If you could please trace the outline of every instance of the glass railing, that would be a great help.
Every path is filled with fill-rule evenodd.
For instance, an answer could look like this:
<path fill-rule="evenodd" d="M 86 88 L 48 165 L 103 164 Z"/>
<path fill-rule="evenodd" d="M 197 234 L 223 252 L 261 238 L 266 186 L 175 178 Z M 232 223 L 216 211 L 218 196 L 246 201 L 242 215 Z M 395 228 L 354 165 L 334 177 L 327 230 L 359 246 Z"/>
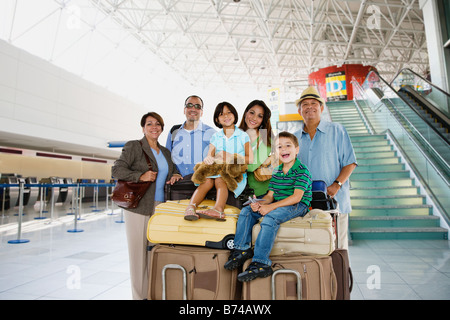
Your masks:
<path fill-rule="evenodd" d="M 402 108 L 405 103 L 398 95 L 396 91 L 383 79 L 379 76 L 377 72 L 371 71 L 361 87 L 357 81 L 352 81 L 355 101 L 360 108 L 371 125 L 375 134 L 386 134 L 390 135 L 402 152 L 408 163 L 445 219 L 450 224 L 450 167 L 448 163 L 449 157 L 443 158 L 440 154 L 427 140 L 423 135 L 407 117 L 403 113 Z M 442 152 L 446 151 L 450 152 L 448 144 L 445 144 Z"/>
<path fill-rule="evenodd" d="M 403 87 L 407 86 L 412 89 L 419 94 L 424 98 L 433 106 L 443 113 L 447 118 L 450 118 L 450 95 L 442 89 L 433 84 L 432 82 L 426 79 L 415 72 L 407 68 L 400 71 L 394 78 L 394 80 L 390 82 L 391 87 L 398 91 Z"/>

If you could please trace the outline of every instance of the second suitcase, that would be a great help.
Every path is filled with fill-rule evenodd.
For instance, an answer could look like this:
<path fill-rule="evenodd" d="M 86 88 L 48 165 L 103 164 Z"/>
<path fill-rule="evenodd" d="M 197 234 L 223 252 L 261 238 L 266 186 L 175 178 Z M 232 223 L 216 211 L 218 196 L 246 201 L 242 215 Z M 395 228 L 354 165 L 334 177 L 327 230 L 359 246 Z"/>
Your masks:
<path fill-rule="evenodd" d="M 165 185 L 165 200 L 177 200 L 190 199 L 197 188 L 194 183 L 190 180 L 191 174 L 183 178 L 172 185 L 168 184 Z M 227 204 L 238 208 L 242 209 L 244 201 L 247 201 L 249 196 L 253 196 L 254 192 L 252 188 L 251 190 L 247 185 L 241 194 L 236 198 L 235 197 L 233 192 L 229 191 L 227 200 Z M 206 195 L 205 199 L 216 200 L 216 189 L 213 187 Z"/>
<path fill-rule="evenodd" d="M 351 268 L 349 260 L 348 251 L 344 249 L 336 249 L 331 255 L 334 270 L 336 275 L 338 287 L 337 296 L 336 300 L 350 300 L 350 295 L 352 290 L 353 284 L 353 277 Z"/>
<path fill-rule="evenodd" d="M 271 254 L 275 256 L 290 253 L 299 253 L 307 255 L 330 255 L 335 249 L 335 231 L 333 225 L 333 218 L 330 213 L 317 209 L 309 211 L 304 217 L 298 217 L 281 224 L 276 237 Z M 252 242 L 254 245 L 261 228 L 259 223 L 253 227 L 252 236 Z"/>
<path fill-rule="evenodd" d="M 240 298 L 240 287 L 237 280 L 237 270 L 231 271 L 224 269 L 223 265 L 227 261 L 229 254 L 229 250 L 219 250 L 200 247 L 156 245 L 151 251 L 150 255 L 148 300 L 232 300 Z"/>
<path fill-rule="evenodd" d="M 337 292 L 337 280 L 333 268 L 331 256 L 306 256 L 289 254 L 291 255 L 286 255 L 270 257 L 273 263 L 272 267 L 274 272 L 270 277 L 257 279 L 243 283 L 242 294 L 244 300 L 335 300 Z M 244 270 L 247 268 L 251 261 L 249 259 L 244 265 Z"/>

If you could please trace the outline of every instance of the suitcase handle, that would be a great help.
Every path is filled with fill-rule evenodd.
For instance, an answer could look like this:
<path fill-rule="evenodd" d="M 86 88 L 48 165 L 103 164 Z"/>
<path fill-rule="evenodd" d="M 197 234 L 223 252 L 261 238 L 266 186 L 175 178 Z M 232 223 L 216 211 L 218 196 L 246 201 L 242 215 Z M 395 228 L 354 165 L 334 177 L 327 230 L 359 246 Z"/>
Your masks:
<path fill-rule="evenodd" d="M 273 272 L 271 282 L 271 288 L 272 300 L 276 300 L 275 283 L 275 279 L 276 275 L 281 274 L 293 274 L 296 276 L 297 280 L 297 298 L 298 300 L 302 300 L 302 293 L 301 276 L 299 272 L 295 270 L 289 269 L 280 269 Z"/>
<path fill-rule="evenodd" d="M 162 300 L 166 300 L 166 283 L 165 274 L 167 269 L 178 269 L 182 271 L 183 277 L 183 300 L 187 300 L 187 284 L 186 286 L 187 280 L 186 271 L 181 265 L 175 264 L 168 264 L 163 267 L 162 272 Z"/>

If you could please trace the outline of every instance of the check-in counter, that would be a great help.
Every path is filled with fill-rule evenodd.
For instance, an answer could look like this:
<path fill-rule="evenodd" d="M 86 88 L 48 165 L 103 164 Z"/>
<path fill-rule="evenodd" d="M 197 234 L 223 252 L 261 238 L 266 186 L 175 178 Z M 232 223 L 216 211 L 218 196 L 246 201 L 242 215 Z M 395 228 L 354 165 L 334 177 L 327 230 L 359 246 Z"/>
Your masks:
<path fill-rule="evenodd" d="M 93 201 L 94 197 L 94 187 L 92 186 L 82 186 L 81 189 L 81 195 L 82 199 L 84 202 L 88 202 Z M 83 183 L 88 184 L 95 183 L 95 180 L 91 179 L 77 179 L 78 184 L 79 183 Z"/>
<path fill-rule="evenodd" d="M 31 207 L 33 207 L 37 201 L 39 197 L 39 188 L 37 185 L 36 187 L 30 186 L 25 186 L 24 191 L 24 198 L 23 196 L 24 206 Z M 38 184 L 38 182 L 37 177 L 28 177 L 26 178 L 25 179 L 25 184 L 28 185 Z"/>
<path fill-rule="evenodd" d="M 58 187 L 46 187 L 42 189 L 44 190 L 43 200 L 47 202 L 51 201 L 53 195 L 55 203 L 59 201 L 58 200 L 60 196 L 60 188 Z M 63 184 L 64 182 L 63 178 L 54 177 L 51 177 L 47 178 L 42 178 L 39 183 L 46 184 Z"/>
<path fill-rule="evenodd" d="M 3 188 L 2 199 L 2 207 L 6 210 L 12 208 L 13 208 L 18 205 L 19 195 L 19 187 L 5 187 L 7 188 Z M 0 183 L 5 184 L 17 184 L 19 183 L 18 179 L 19 177 L 15 174 L 2 174 L 1 178 L 0 179 Z"/>
<path fill-rule="evenodd" d="M 74 191 L 73 189 L 75 189 L 72 187 L 67 187 L 67 190 L 65 195 L 64 204 L 70 203 L 72 200 L 72 195 Z M 73 179 L 71 178 L 64 178 L 64 183 L 67 184 L 73 184 Z"/>

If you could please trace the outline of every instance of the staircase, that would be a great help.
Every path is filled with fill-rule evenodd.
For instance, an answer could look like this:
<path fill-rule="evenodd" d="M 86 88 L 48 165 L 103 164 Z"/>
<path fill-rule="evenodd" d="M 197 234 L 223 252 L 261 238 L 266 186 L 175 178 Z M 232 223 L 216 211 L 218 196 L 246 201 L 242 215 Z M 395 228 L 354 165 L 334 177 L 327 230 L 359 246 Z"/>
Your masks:
<path fill-rule="evenodd" d="M 371 134 L 353 101 L 328 102 L 327 104 L 332 121 L 343 124 L 350 136 L 355 152 L 358 164 L 350 178 L 352 210 L 349 221 L 349 229 L 352 239 L 447 239 L 447 230 L 440 227 L 440 218 L 433 215 L 433 207 L 426 203 L 426 197 L 420 193 L 419 189 L 406 166 L 401 162 L 401 158 L 386 135 Z"/>

